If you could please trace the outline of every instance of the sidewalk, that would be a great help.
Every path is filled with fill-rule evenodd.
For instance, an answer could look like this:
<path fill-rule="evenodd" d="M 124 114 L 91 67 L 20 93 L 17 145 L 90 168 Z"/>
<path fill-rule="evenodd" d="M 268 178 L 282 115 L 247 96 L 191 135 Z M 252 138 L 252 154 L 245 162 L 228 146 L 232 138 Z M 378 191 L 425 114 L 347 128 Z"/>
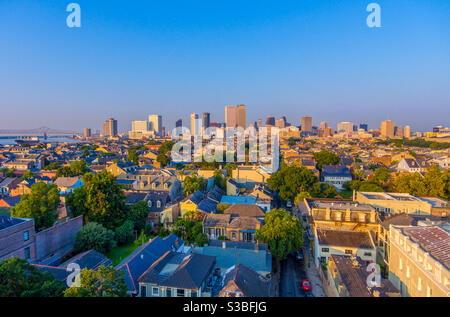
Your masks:
<path fill-rule="evenodd" d="M 309 245 L 308 244 L 304 246 L 304 255 L 305 259 L 304 264 L 304 268 L 307 276 L 311 284 L 312 292 L 313 296 L 316 297 L 326 297 L 326 294 L 323 288 L 322 281 L 317 268 L 315 266 Z"/>
<path fill-rule="evenodd" d="M 305 270 L 308 278 L 311 284 L 312 289 L 312 293 L 314 297 L 326 297 L 326 295 L 323 289 L 321 279 L 317 270 L 314 266 L 314 263 L 309 263 L 309 260 L 307 264 L 305 261 Z M 310 259 L 310 255 L 308 253 L 308 259 Z"/>

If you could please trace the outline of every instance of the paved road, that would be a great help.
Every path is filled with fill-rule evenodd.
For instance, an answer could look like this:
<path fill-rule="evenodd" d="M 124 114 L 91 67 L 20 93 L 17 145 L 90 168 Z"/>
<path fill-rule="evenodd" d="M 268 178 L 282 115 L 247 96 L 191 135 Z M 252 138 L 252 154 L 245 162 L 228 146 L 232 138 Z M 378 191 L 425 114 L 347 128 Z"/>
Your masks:
<path fill-rule="evenodd" d="M 300 283 L 301 279 L 306 279 L 306 273 L 303 268 L 303 263 L 297 262 L 294 256 L 290 255 L 289 254 L 288 258 L 280 263 L 281 268 L 280 285 L 280 297 L 305 297 L 305 292 L 301 288 Z"/>
<path fill-rule="evenodd" d="M 284 261 L 280 262 L 280 287 L 279 291 L 280 297 L 305 297 L 305 292 L 301 289 L 300 282 L 302 279 L 306 279 L 310 280 L 312 288 L 312 296 L 322 297 L 325 296 L 318 273 L 317 273 L 313 263 L 310 247 L 307 239 L 308 239 L 306 232 L 304 238 L 304 242 L 303 253 L 306 259 L 302 262 L 296 261 L 295 257 L 291 255 Z M 296 217 L 299 217 L 298 211 L 295 209 L 290 212 Z M 309 267 L 305 267 L 305 265 L 309 265 Z"/>

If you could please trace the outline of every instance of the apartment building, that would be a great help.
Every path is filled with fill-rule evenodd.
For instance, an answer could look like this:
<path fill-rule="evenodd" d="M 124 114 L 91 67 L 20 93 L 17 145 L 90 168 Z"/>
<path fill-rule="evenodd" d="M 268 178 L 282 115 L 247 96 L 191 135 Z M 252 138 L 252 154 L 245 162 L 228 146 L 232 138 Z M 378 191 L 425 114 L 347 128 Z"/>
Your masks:
<path fill-rule="evenodd" d="M 420 215 L 429 215 L 446 218 L 450 213 L 450 207 L 448 201 L 439 198 L 429 197 L 419 197 L 404 193 L 390 193 L 368 192 L 356 192 L 356 201 L 360 203 L 372 205 L 379 212 L 386 214 L 395 214 L 402 213 Z"/>
<path fill-rule="evenodd" d="M 393 226 L 390 227 L 390 245 L 389 256 L 390 260 L 389 271 L 389 280 L 400 290 L 401 296 L 410 297 L 449 297 L 450 293 L 450 236 L 448 224 L 444 226 L 411 227 Z"/>

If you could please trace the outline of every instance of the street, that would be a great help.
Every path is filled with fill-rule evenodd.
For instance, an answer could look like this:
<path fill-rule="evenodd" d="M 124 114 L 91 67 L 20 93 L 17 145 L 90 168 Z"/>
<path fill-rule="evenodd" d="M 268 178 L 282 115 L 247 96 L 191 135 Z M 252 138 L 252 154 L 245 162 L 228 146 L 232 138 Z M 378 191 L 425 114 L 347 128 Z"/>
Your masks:
<path fill-rule="evenodd" d="M 304 261 L 297 261 L 295 257 L 291 253 L 286 260 L 280 262 L 280 278 L 279 291 L 280 297 L 306 297 L 306 292 L 302 290 L 300 283 L 301 279 L 307 279 L 311 282 L 312 290 L 311 295 L 317 297 L 323 297 L 325 294 L 317 270 L 314 268 L 313 259 L 310 246 L 308 242 L 308 237 L 305 231 L 303 240 L 304 244 L 303 248 Z M 296 207 L 289 212 L 299 220 L 299 213 Z"/>
<path fill-rule="evenodd" d="M 300 282 L 303 279 L 307 279 L 306 273 L 303 267 L 303 263 L 297 261 L 293 255 L 289 255 L 287 259 L 280 262 L 281 269 L 280 286 L 280 297 L 305 297 L 305 292 L 301 289 Z"/>

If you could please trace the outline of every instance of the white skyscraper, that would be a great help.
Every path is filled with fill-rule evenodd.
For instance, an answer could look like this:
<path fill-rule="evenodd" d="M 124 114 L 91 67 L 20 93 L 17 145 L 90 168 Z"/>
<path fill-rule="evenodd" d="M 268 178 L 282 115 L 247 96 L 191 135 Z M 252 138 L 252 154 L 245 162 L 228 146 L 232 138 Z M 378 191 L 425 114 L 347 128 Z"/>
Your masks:
<path fill-rule="evenodd" d="M 157 135 L 161 135 L 162 131 L 162 116 L 160 115 L 149 115 L 148 119 L 149 123 L 149 129 L 155 133 Z"/>

